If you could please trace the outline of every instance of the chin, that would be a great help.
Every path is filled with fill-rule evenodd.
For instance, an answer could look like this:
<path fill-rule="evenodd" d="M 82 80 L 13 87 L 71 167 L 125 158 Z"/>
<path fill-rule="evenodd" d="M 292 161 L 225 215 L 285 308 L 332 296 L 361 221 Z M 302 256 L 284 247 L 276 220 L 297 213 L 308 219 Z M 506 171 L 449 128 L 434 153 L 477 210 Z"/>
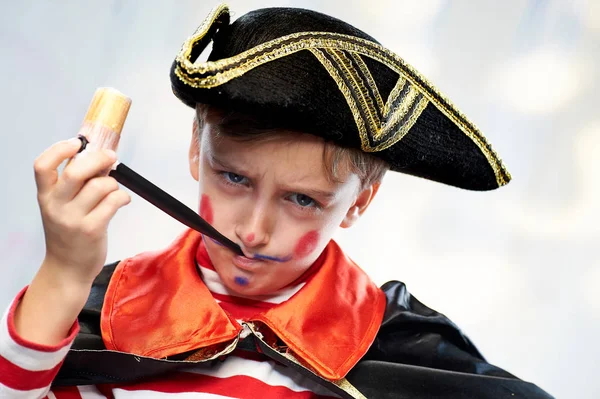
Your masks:
<path fill-rule="evenodd" d="M 236 283 L 234 279 L 233 281 L 227 283 L 227 288 L 234 293 L 246 296 L 255 296 L 266 295 L 269 293 L 265 290 L 261 287 L 257 287 L 251 284 L 245 285 L 246 286 Z"/>

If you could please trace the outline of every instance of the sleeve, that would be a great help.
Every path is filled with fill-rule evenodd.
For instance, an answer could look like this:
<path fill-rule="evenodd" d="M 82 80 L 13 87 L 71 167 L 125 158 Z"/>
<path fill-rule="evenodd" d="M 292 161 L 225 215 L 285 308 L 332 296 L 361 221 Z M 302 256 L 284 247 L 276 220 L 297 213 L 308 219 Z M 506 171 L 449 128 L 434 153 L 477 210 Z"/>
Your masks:
<path fill-rule="evenodd" d="M 72 326 L 67 337 L 61 342 L 55 346 L 41 345 L 26 340 L 17 335 L 14 320 L 14 315 L 17 306 L 26 291 L 25 287 L 17 296 L 0 321 L 0 398 L 12 398 L 17 399 L 42 398 L 49 392 L 50 386 L 71 346 L 79 329 L 77 321 Z"/>

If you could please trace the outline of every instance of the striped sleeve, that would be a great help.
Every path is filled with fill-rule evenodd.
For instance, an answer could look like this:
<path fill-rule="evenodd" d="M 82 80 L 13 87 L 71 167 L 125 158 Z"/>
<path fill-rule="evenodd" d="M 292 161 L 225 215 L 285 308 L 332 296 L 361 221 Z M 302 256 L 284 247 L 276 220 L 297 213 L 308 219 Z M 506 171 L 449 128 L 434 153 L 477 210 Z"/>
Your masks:
<path fill-rule="evenodd" d="M 72 326 L 68 336 L 61 342 L 55 346 L 41 345 L 28 341 L 17 335 L 14 320 L 15 309 L 26 291 L 25 287 L 17 296 L 0 321 L 0 398 L 13 398 L 17 399 L 42 398 L 48 393 L 50 385 L 57 373 L 79 329 L 77 322 Z"/>

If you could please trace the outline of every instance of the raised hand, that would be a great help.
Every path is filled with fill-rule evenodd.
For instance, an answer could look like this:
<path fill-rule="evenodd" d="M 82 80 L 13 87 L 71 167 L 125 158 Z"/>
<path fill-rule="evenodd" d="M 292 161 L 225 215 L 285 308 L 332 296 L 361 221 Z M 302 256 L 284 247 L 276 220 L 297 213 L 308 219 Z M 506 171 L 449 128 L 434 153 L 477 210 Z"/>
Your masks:
<path fill-rule="evenodd" d="M 34 167 L 38 201 L 41 213 L 46 243 L 46 255 L 42 264 L 15 313 L 15 327 L 22 337 L 41 344 L 55 344 L 65 338 L 89 294 L 92 283 L 106 261 L 108 224 L 119 208 L 131 202 L 129 195 L 119 187 L 115 179 L 107 176 L 107 172 L 116 160 L 116 155 L 112 150 L 87 151 L 70 160 L 61 174 L 58 169 L 62 163 L 76 155 L 81 143 L 77 138 L 56 143 L 45 151 L 35 160 Z"/>

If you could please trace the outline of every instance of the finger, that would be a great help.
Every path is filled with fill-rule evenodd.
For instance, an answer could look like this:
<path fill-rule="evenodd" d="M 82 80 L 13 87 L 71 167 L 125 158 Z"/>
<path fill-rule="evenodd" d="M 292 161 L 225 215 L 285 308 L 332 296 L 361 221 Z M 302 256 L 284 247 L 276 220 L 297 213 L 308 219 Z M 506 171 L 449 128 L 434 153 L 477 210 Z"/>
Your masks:
<path fill-rule="evenodd" d="M 130 203 L 131 199 L 128 193 L 123 190 L 118 190 L 110 193 L 100 201 L 100 202 L 84 219 L 84 224 L 94 229 L 98 229 L 99 232 L 105 230 L 108 226 L 109 222 L 120 208 Z"/>
<path fill-rule="evenodd" d="M 51 189 L 58 180 L 58 172 L 57 170 L 61 163 L 75 155 L 81 146 L 81 141 L 76 138 L 68 140 L 64 140 L 54 144 L 37 157 L 34 163 L 34 172 L 38 193 L 43 195 Z"/>
<path fill-rule="evenodd" d="M 55 186 L 54 195 L 57 200 L 66 202 L 72 200 L 87 182 L 87 181 L 104 173 L 113 165 L 116 160 L 116 154 L 110 150 L 100 150 L 82 153 L 66 166 L 59 178 Z"/>
<path fill-rule="evenodd" d="M 90 212 L 109 194 L 119 189 L 119 186 L 117 182 L 113 177 L 107 176 L 102 176 L 93 178 L 87 181 L 82 188 L 76 195 L 71 202 L 71 204 L 81 215 L 86 215 Z"/>

